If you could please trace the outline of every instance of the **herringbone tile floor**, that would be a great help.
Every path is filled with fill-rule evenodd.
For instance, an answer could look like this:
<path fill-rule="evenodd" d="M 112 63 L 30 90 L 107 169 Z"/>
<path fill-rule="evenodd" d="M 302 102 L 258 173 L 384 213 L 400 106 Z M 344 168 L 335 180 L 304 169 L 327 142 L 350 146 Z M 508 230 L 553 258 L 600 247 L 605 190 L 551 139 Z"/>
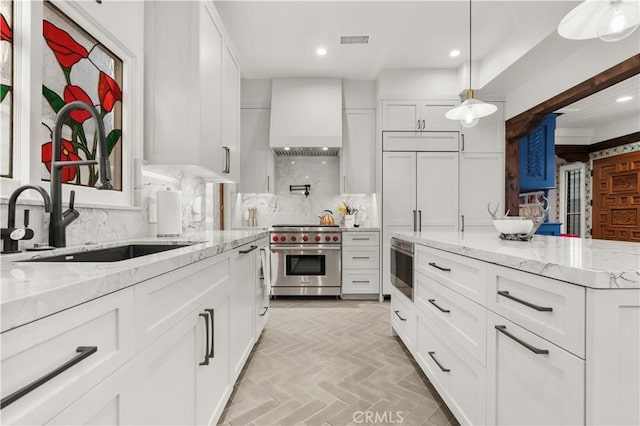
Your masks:
<path fill-rule="evenodd" d="M 397 338 L 390 336 L 389 303 L 373 301 L 352 301 L 321 299 L 272 300 L 271 316 L 261 337 L 235 386 L 232 396 L 220 419 L 220 425 L 354 425 L 361 424 L 448 425 L 457 423 L 411 356 Z"/>

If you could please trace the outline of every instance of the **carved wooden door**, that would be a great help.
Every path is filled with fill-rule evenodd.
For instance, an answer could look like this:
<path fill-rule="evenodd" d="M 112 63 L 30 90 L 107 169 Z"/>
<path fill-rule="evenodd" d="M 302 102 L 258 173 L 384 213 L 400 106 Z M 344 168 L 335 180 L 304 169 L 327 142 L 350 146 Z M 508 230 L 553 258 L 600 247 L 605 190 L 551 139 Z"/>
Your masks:
<path fill-rule="evenodd" d="M 593 238 L 624 241 L 640 242 L 640 151 L 593 161 L 593 211 L 592 218 Z"/>

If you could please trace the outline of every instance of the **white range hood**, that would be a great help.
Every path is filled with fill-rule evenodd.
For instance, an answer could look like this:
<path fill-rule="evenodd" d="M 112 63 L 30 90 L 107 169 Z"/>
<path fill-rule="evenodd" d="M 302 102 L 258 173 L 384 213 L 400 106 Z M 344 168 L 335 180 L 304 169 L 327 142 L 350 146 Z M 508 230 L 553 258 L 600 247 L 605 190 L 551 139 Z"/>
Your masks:
<path fill-rule="evenodd" d="M 335 155 L 342 146 L 342 81 L 338 79 L 318 79 L 301 78 L 297 79 L 273 79 L 272 84 L 271 118 L 270 129 L 270 147 L 274 149 L 277 154 L 292 155 Z M 285 152 L 285 147 L 290 149 Z"/>

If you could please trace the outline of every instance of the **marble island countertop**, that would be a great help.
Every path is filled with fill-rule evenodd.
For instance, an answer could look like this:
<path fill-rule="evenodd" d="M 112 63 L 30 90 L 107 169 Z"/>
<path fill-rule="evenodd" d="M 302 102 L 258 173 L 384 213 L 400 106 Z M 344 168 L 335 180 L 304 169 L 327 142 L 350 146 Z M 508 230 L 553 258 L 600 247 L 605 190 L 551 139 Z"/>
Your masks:
<path fill-rule="evenodd" d="M 186 239 L 149 238 L 103 243 L 85 246 L 70 247 L 43 252 L 28 252 L 0 256 L 1 267 L 0 278 L 0 304 L 1 332 L 5 331 L 143 281 L 267 236 L 268 232 L 261 230 L 239 230 L 208 233 L 204 241 L 193 242 Z M 26 260 L 81 251 L 90 251 L 131 244 L 154 243 L 179 244 L 184 242 L 194 243 L 189 246 L 117 262 L 23 262 Z"/>
<path fill-rule="evenodd" d="M 591 288 L 640 288 L 640 244 L 636 243 L 589 239 L 556 237 L 536 235 L 530 242 L 504 241 L 499 239 L 497 232 L 425 232 L 421 233 L 399 232 L 392 235 L 407 241 L 501 265 Z"/>

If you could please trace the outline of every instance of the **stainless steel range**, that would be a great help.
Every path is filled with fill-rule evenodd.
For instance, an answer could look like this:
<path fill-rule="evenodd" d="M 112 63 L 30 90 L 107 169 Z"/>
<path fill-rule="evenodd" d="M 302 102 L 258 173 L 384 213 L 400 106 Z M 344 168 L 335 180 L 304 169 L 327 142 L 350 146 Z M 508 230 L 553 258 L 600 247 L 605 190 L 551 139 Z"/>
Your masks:
<path fill-rule="evenodd" d="M 272 295 L 341 295 L 341 233 L 338 226 L 296 225 L 274 225 L 270 230 Z"/>

